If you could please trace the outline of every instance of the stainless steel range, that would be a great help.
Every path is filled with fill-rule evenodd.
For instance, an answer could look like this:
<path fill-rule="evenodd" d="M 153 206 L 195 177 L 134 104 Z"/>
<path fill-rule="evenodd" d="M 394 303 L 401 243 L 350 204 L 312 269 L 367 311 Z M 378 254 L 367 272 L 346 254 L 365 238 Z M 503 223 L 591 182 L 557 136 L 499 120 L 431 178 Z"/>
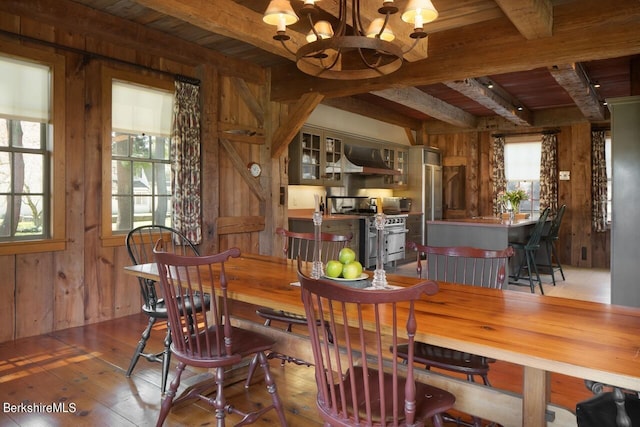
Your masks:
<path fill-rule="evenodd" d="M 394 263 L 399 260 L 403 260 L 405 256 L 406 237 L 408 230 L 406 226 L 408 214 L 387 214 L 384 230 L 384 243 L 383 264 Z M 365 268 L 375 268 L 377 255 L 377 230 L 375 226 L 375 215 L 369 215 L 361 223 L 361 243 L 364 243 L 364 253 Z"/>

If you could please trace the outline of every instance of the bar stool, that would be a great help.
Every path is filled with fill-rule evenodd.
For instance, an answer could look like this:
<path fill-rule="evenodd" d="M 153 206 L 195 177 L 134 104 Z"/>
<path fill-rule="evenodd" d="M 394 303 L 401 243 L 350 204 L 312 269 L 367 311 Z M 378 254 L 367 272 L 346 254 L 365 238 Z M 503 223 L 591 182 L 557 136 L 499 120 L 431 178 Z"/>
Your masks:
<path fill-rule="evenodd" d="M 541 237 L 541 243 L 544 243 L 547 255 L 548 264 L 540 264 L 537 266 L 549 268 L 551 273 L 553 283 L 554 287 L 556 284 L 555 275 L 555 271 L 559 269 L 563 282 L 565 279 L 564 273 L 559 259 L 556 247 L 556 243 L 559 239 L 559 231 L 566 207 L 566 205 L 562 205 L 559 209 L 550 226 L 548 232 Z"/>
<path fill-rule="evenodd" d="M 519 266 L 515 275 L 509 275 L 515 280 L 509 284 L 523 285 L 517 282 L 522 278 L 524 279 L 528 278 L 531 293 L 535 293 L 535 286 L 532 273 L 533 272 L 541 290 L 541 294 L 544 295 L 541 279 L 537 268 L 536 257 L 537 252 L 540 247 L 540 242 L 545 225 L 549 212 L 548 206 L 541 214 L 527 242 L 509 242 L 509 245 L 513 247 L 516 253 L 520 253 L 521 257 Z M 527 277 L 521 276 L 522 271 L 525 267 L 527 270 Z"/>

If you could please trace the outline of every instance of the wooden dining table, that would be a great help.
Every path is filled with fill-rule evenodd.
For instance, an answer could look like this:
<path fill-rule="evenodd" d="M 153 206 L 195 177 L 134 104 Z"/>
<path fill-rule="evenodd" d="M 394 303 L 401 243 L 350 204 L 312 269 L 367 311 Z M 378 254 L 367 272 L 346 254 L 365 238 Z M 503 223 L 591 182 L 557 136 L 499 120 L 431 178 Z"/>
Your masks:
<path fill-rule="evenodd" d="M 522 393 L 515 393 L 449 377 L 418 368 L 416 378 L 447 389 L 456 395 L 456 409 L 495 421 L 505 426 L 576 426 L 575 408 L 564 408 L 550 403 L 550 373 L 558 373 L 633 390 L 640 390 L 640 309 L 628 307 L 530 294 L 516 291 L 486 289 L 450 283 L 439 282 L 439 292 L 432 296 L 425 297 L 415 305 L 418 328 L 416 340 L 513 363 L 523 367 L 524 377 Z M 228 298 L 259 306 L 267 306 L 304 315 L 297 279 L 296 265 L 281 258 L 250 254 L 226 261 L 225 268 L 229 282 Z M 244 321 L 242 326 L 248 326 L 281 339 L 282 350 L 293 356 L 309 357 L 307 336 L 288 333 L 256 323 Z M 125 273 L 157 280 L 158 274 L 155 263 L 125 267 Z M 389 285 L 410 286 L 420 282 L 419 278 L 387 274 Z"/>

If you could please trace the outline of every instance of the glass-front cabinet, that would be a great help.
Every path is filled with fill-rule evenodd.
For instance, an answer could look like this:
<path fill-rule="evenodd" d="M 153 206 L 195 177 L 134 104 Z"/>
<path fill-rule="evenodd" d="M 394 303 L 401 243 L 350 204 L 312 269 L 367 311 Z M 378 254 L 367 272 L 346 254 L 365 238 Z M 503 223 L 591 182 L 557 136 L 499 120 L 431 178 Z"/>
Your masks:
<path fill-rule="evenodd" d="M 384 183 L 392 187 L 399 187 L 407 184 L 408 180 L 408 159 L 409 153 L 407 149 L 393 147 L 395 148 L 383 148 L 383 157 L 387 166 L 400 172 L 400 175 L 389 175 L 384 177 Z"/>
<path fill-rule="evenodd" d="M 342 185 L 342 168 L 343 142 L 342 138 L 336 136 L 325 130 L 306 127 L 301 130 L 296 141 L 293 141 L 289 146 L 290 165 L 289 170 L 289 184 L 337 186 Z"/>

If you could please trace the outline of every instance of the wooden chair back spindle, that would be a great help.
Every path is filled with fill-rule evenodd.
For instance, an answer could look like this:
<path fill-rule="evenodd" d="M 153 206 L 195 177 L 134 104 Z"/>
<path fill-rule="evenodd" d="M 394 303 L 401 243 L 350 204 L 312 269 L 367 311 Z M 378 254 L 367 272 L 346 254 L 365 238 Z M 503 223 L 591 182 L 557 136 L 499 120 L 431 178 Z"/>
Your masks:
<path fill-rule="evenodd" d="M 424 420 L 431 419 L 436 426 L 442 425 L 441 413 L 452 407 L 455 397 L 444 390 L 414 381 L 413 352 L 409 353 L 410 363 L 406 365 L 401 363 L 395 351 L 388 353 L 389 343 L 394 350 L 400 341 L 413 343 L 417 327 L 414 312 L 414 301 L 437 292 L 437 284 L 432 281 L 425 281 L 408 288 L 376 291 L 353 288 L 328 280 L 314 280 L 300 272 L 300 263 L 298 277 L 301 284 L 302 298 L 307 318 L 317 318 L 320 322 L 307 322 L 314 358 L 316 381 L 318 385 L 317 405 L 325 425 L 422 425 Z M 390 329 L 384 333 L 391 336 L 390 342 L 385 342 L 379 324 L 391 324 Z M 327 330 L 322 324 L 330 325 L 331 339 Z"/>

